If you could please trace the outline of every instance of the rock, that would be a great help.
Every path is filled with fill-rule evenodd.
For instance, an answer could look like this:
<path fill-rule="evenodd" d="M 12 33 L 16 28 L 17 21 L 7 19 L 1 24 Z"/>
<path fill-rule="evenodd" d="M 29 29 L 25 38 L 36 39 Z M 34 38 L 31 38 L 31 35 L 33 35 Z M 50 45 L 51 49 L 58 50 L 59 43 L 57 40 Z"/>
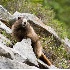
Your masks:
<path fill-rule="evenodd" d="M 13 46 L 13 45 L 9 39 L 5 37 L 1 34 L 0 35 L 0 42 L 9 47 Z"/>
<path fill-rule="evenodd" d="M 26 59 L 26 56 L 22 56 L 22 54 L 18 53 L 20 52 L 12 48 L 8 47 L 2 43 L 0 41 L 0 55 L 6 57 L 10 59 L 12 59 L 23 62 L 26 61 L 27 57 Z M 21 43 L 21 42 L 20 41 L 20 43 Z M 22 49 L 22 48 L 21 47 L 21 49 Z"/>
<path fill-rule="evenodd" d="M 49 68 L 50 70 L 49 66 L 42 61 L 38 59 L 39 67 L 43 69 L 48 69 Z"/>
<path fill-rule="evenodd" d="M 53 65 L 49 66 L 50 69 L 60 69 L 58 68 Z"/>
<path fill-rule="evenodd" d="M 0 56 L 3 56 L 10 59 L 12 59 L 23 62 L 25 61 L 26 57 L 24 57 L 19 53 L 17 52 L 19 51 L 17 51 L 12 48 L 10 48 L 4 45 L 0 42 Z M 8 54 L 8 55 L 7 56 L 7 54 Z M 5 55 L 6 56 L 4 56 L 4 55 Z"/>
<path fill-rule="evenodd" d="M 0 21 L 0 28 L 4 30 L 8 33 L 10 33 L 8 34 L 12 33 L 12 30 L 3 23 Z"/>
<path fill-rule="evenodd" d="M 0 18 L 2 18 L 6 20 L 11 19 L 12 19 L 12 15 L 4 8 L 2 7 L 4 6 L 0 5 Z"/>
<path fill-rule="evenodd" d="M 62 40 L 65 46 L 65 48 L 70 54 L 70 40 L 67 38 L 66 38 Z"/>
<path fill-rule="evenodd" d="M 38 68 L 34 66 L 30 66 L 24 63 L 13 60 L 9 59 L 10 58 L 2 57 L 0 55 L 0 69 L 38 69 Z"/>
<path fill-rule="evenodd" d="M 16 50 L 24 57 L 28 60 L 30 61 L 28 62 L 31 62 L 36 65 L 38 66 L 37 59 L 33 51 L 31 44 L 31 39 L 23 39 L 20 44 L 20 42 L 15 43 L 17 44 L 12 47 Z"/>
<path fill-rule="evenodd" d="M 53 65 L 49 66 L 42 61 L 38 59 L 38 62 L 41 68 L 53 69 L 59 69 Z"/>
<path fill-rule="evenodd" d="M 30 45 L 31 43 L 30 43 L 31 41 L 29 41 L 29 39 L 28 40 L 25 40 L 19 43 L 18 43 L 16 45 L 14 45 L 14 48 L 10 48 L 6 46 L 4 44 L 0 42 L 0 56 L 2 56 L 5 57 L 5 59 L 9 58 L 10 60 L 13 60 L 13 62 L 15 61 L 15 62 L 18 62 L 18 63 L 24 63 L 24 64 L 27 64 L 27 66 L 29 65 L 29 66 L 33 66 L 31 68 L 35 68 L 35 67 L 38 67 L 37 59 L 34 53 L 32 52 L 32 50 L 31 50 Z M 20 68 L 25 68 L 25 66 L 24 67 L 20 67 Z M 17 64 L 17 63 L 14 63 L 14 65 Z M 15 67 L 16 69 L 19 66 Z M 26 67 L 26 68 L 30 68 L 30 67 Z M 10 67 L 7 65 L 8 68 Z M 28 45 L 27 45 L 27 42 L 28 42 Z M 23 45 L 20 45 L 20 44 L 23 44 Z M 2 60 L 2 62 L 5 60 Z M 19 47 L 17 45 L 19 45 Z M 29 46 L 29 48 L 27 48 Z M 22 47 L 21 49 L 20 47 Z M 20 49 L 19 51 L 18 49 Z M 18 65 L 20 65 L 20 64 L 18 64 Z M 12 67 L 13 69 L 14 67 Z M 24 48 L 24 51 L 23 48 Z M 25 46 L 23 47 L 23 46 Z M 1 64 L 1 62 L 0 63 Z M 36 66 L 34 67 L 34 66 Z M 22 43 L 23 42 L 23 43 Z M 18 47 L 18 48 L 17 47 Z M 25 48 L 24 47 L 25 47 Z M 30 48 L 30 49 L 29 48 Z M 30 56 L 29 55 L 30 55 Z M 8 62 L 8 61 L 7 61 Z M 13 63 L 12 63 L 13 64 Z M 1 66 L 1 65 L 0 65 Z M 10 65 L 11 66 L 11 65 Z"/>

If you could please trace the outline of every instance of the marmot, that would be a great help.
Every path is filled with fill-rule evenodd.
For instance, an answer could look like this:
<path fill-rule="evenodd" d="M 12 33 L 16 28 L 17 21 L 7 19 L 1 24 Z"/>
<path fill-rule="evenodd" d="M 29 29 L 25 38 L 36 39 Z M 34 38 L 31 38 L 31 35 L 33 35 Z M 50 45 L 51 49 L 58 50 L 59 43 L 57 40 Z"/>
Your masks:
<path fill-rule="evenodd" d="M 26 19 L 22 17 L 17 17 L 19 18 L 15 21 L 17 22 L 14 22 L 13 26 L 12 24 L 12 36 L 17 40 L 15 41 L 20 41 L 24 38 L 30 38 L 32 43 L 33 50 L 37 57 L 37 58 L 41 59 L 41 60 L 49 65 L 49 66 L 52 65 L 52 64 L 47 57 L 46 57 L 42 51 L 42 45 L 41 44 L 38 36 L 31 25 L 30 26 L 29 21 L 28 23 Z"/>

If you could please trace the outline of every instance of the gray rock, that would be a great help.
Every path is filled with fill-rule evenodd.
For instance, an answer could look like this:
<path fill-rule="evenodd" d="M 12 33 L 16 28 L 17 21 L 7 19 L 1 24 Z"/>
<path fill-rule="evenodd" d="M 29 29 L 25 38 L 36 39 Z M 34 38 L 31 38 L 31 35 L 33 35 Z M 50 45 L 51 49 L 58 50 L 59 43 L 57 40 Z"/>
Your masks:
<path fill-rule="evenodd" d="M 12 18 L 12 16 L 5 8 L 4 9 L 2 5 L 0 5 L 0 18 L 6 19 L 7 20 Z"/>
<path fill-rule="evenodd" d="M 66 38 L 62 40 L 65 46 L 65 48 L 70 54 L 70 40 L 67 38 Z"/>
<path fill-rule="evenodd" d="M 4 56 L 4 57 L 18 61 L 23 62 L 26 60 L 26 57 L 24 57 L 16 50 L 12 48 L 10 48 L 6 46 L 0 42 L 0 56 Z"/>
<path fill-rule="evenodd" d="M 53 69 L 59 69 L 53 65 L 49 66 L 42 61 L 38 59 L 38 62 L 41 68 Z"/>
<path fill-rule="evenodd" d="M 0 35 L 0 42 L 7 46 L 12 45 L 11 41 L 7 38 L 5 37 L 1 34 Z"/>
<path fill-rule="evenodd" d="M 4 44 L 0 42 L 0 56 L 2 56 L 6 58 L 8 58 L 17 62 L 21 63 L 25 63 L 30 66 L 34 66 L 38 67 L 37 59 L 32 49 L 30 43 L 31 45 L 31 40 L 29 39 L 25 40 L 27 39 L 24 39 L 20 42 L 15 44 L 17 45 L 14 45 L 14 48 L 10 48 L 5 45 Z M 17 68 L 16 66 L 15 68 Z M 21 47 L 22 47 L 22 48 L 21 49 Z M 1 66 L 1 65 L 0 64 L 0 66 Z M 13 68 L 13 67 L 12 66 L 12 68 Z M 24 68 L 25 68 L 25 67 L 24 66 Z"/>
<path fill-rule="evenodd" d="M 8 58 L 2 57 L 0 55 L 0 69 L 38 69 L 38 68 L 34 66 L 30 66 L 24 63 L 13 60 L 12 60 Z"/>
<path fill-rule="evenodd" d="M 23 39 L 20 44 L 20 42 L 15 43 L 17 44 L 12 47 L 19 52 L 23 57 L 27 57 L 25 58 L 34 64 L 37 65 L 38 65 L 36 56 L 35 55 L 32 48 L 31 43 L 31 39 Z"/>
<path fill-rule="evenodd" d="M 10 33 L 8 34 L 12 33 L 12 30 L 3 23 L 0 21 L 0 28 L 6 31 L 6 33 Z"/>

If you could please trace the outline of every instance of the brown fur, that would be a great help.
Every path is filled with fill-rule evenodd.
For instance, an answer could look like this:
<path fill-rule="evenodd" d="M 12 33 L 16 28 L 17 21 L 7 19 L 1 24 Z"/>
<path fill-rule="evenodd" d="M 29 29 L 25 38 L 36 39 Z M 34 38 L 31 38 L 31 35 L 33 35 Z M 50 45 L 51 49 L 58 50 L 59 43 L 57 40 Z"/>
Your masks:
<path fill-rule="evenodd" d="M 53 65 L 52 64 L 44 54 L 42 51 L 42 46 L 39 40 L 39 37 L 38 36 L 31 25 L 27 22 L 27 25 L 24 27 L 22 27 L 22 19 L 21 18 L 19 19 L 13 24 L 12 29 L 12 35 L 17 41 L 21 41 L 23 38 L 30 38 L 32 42 L 32 44 L 33 50 L 37 57 L 38 58 L 39 58 L 43 61 L 49 65 Z"/>

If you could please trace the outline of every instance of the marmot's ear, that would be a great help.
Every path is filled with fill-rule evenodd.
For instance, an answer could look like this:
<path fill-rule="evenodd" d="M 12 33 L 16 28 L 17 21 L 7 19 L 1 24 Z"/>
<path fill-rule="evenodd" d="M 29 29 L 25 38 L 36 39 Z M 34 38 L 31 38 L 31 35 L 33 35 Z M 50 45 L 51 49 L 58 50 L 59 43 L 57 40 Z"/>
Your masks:
<path fill-rule="evenodd" d="M 18 17 L 18 20 L 22 18 L 20 17 Z"/>

